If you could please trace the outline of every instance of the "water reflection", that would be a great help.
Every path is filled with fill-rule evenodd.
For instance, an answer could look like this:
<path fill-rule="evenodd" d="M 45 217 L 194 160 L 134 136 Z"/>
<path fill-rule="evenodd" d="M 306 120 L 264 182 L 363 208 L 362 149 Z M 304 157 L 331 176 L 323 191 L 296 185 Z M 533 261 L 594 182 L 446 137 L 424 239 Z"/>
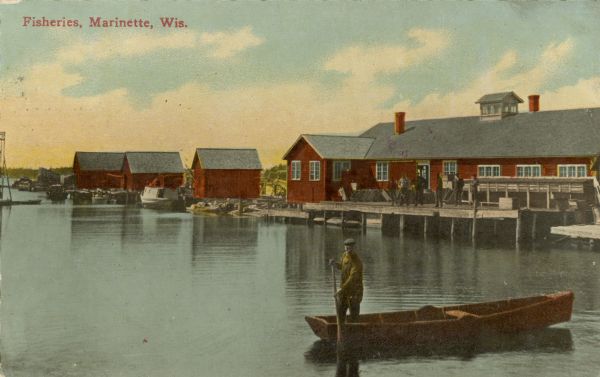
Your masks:
<path fill-rule="evenodd" d="M 481 354 L 517 352 L 530 354 L 541 353 L 567 353 L 573 351 L 573 342 L 570 330 L 562 328 L 549 328 L 538 331 L 513 335 L 499 335 L 470 342 L 420 345 L 414 345 L 398 344 L 393 346 L 363 345 L 348 346 L 339 353 L 335 343 L 320 340 L 315 342 L 305 354 L 305 360 L 315 364 L 329 364 L 336 363 L 336 376 L 358 376 L 359 362 L 367 362 L 379 360 L 398 361 L 423 358 L 433 359 L 456 358 L 463 360 L 470 360 Z"/>
<path fill-rule="evenodd" d="M 244 260 L 248 261 L 248 258 L 255 259 L 257 253 L 258 237 L 258 222 L 252 218 L 240 218 L 226 216 L 192 215 L 191 240 L 191 247 L 192 265 L 195 266 L 201 262 L 209 265 L 214 262 L 218 264 L 220 259 L 224 258 L 237 260 L 239 262 Z"/>

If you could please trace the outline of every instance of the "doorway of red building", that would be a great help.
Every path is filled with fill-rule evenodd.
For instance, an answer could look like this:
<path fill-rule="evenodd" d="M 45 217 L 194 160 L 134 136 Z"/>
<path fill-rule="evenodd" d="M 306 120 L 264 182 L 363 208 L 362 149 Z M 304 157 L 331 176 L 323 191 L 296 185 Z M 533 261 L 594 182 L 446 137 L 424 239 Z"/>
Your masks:
<path fill-rule="evenodd" d="M 420 176 L 424 178 L 426 183 L 425 188 L 425 189 L 429 189 L 430 187 L 430 165 L 429 161 L 421 161 L 417 162 L 417 175 Z"/>

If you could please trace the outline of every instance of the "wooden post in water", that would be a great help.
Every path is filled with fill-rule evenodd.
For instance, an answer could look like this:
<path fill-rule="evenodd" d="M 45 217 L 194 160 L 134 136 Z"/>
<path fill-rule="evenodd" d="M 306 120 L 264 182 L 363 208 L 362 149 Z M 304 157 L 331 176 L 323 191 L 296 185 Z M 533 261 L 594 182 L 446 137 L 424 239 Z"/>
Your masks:
<path fill-rule="evenodd" d="M 519 209 L 518 214 L 516 219 L 516 223 L 515 238 L 517 244 L 518 244 L 520 240 L 521 230 L 522 214 L 520 210 Z"/>
<path fill-rule="evenodd" d="M 405 228 L 405 215 L 399 215 L 399 233 L 400 237 L 403 237 L 403 235 Z"/>
<path fill-rule="evenodd" d="M 341 221 L 341 228 L 344 229 L 344 213 L 343 209 L 340 213 Z"/>
<path fill-rule="evenodd" d="M 473 211 L 472 225 L 472 229 L 471 235 L 472 241 L 475 241 L 477 232 L 477 210 L 475 207 Z"/>
<path fill-rule="evenodd" d="M 537 213 L 533 213 L 532 226 L 532 232 L 531 236 L 533 241 L 535 241 L 536 237 L 536 233 L 537 217 Z"/>
<path fill-rule="evenodd" d="M 452 240 L 454 239 L 455 229 L 455 220 L 456 220 L 453 216 L 451 219 L 450 233 L 451 239 Z"/>
<path fill-rule="evenodd" d="M 361 229 L 363 233 L 366 232 L 367 222 L 367 217 L 366 213 L 362 212 L 361 215 Z"/>
<path fill-rule="evenodd" d="M 527 187 L 526 196 L 526 206 L 529 210 L 530 206 L 530 187 L 528 183 Z"/>
<path fill-rule="evenodd" d="M 550 190 L 550 184 L 549 182 L 547 187 L 546 194 L 546 208 L 549 209 L 550 209 L 550 199 L 551 195 Z"/>
<path fill-rule="evenodd" d="M 428 237 L 427 236 L 428 228 L 428 216 L 423 216 L 424 220 L 423 227 L 424 234 L 424 238 Z"/>
<path fill-rule="evenodd" d="M 323 213 L 323 226 L 326 226 L 327 220 L 327 216 L 326 218 L 327 211 L 324 210 Z"/>
<path fill-rule="evenodd" d="M 565 226 L 567 225 L 567 215 L 568 215 L 566 211 L 563 211 L 562 214 L 562 225 Z"/>
<path fill-rule="evenodd" d="M 495 237 L 497 234 L 497 226 L 498 220 L 494 219 L 493 222 L 493 233 Z"/>

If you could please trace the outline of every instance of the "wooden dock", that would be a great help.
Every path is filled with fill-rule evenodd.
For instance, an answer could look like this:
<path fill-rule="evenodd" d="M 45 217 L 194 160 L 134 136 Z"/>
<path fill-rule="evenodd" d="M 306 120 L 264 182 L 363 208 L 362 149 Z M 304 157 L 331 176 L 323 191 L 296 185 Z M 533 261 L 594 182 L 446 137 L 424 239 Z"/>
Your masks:
<path fill-rule="evenodd" d="M 472 204 L 458 205 L 445 205 L 439 208 L 431 204 L 416 206 L 395 206 L 387 202 L 323 202 L 319 203 L 305 203 L 297 208 L 269 209 L 264 212 L 267 217 L 291 219 L 299 219 L 308 224 L 336 225 L 342 227 L 358 227 L 364 230 L 376 224 L 383 230 L 396 229 L 401 234 L 408 228 L 420 230 L 426 238 L 429 234 L 448 235 L 452 240 L 458 234 L 468 235 L 474 242 L 479 235 L 499 235 L 508 236 L 507 229 L 514 230 L 513 236 L 516 243 L 525 240 L 533 240 L 550 235 L 550 226 L 563 226 L 578 223 L 583 218 L 582 213 L 573 207 L 567 210 L 539 208 L 502 209 L 494 206 L 479 206 L 475 209 Z"/>
<path fill-rule="evenodd" d="M 561 226 L 551 227 L 551 233 L 555 235 L 566 236 L 572 238 L 591 239 L 596 240 L 600 240 L 600 225 L 596 224 L 592 224 L 588 225 L 579 225 Z"/>

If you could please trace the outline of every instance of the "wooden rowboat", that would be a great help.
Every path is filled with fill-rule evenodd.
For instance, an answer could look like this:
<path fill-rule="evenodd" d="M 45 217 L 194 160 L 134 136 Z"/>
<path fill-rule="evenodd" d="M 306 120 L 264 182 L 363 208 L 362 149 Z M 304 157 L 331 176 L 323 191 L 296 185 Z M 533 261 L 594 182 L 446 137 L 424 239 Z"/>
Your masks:
<path fill-rule="evenodd" d="M 558 323 L 570 321 L 574 296 L 570 290 L 547 295 L 444 307 L 425 306 L 417 310 L 367 314 L 360 315 L 358 322 L 346 324 L 343 328 L 343 342 L 354 343 L 373 343 L 382 344 L 391 343 L 418 344 L 475 339 L 495 334 L 509 334 L 541 329 Z M 331 316 L 309 316 L 305 318 L 315 334 L 323 340 L 332 341 L 337 340 L 337 326 L 336 315 Z"/>

